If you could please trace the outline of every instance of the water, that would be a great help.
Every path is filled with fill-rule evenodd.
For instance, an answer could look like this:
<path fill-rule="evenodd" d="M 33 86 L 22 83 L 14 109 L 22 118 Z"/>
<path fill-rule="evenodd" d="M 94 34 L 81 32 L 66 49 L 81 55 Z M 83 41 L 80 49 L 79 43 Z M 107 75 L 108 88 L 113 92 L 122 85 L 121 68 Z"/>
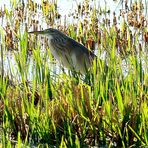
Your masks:
<path fill-rule="evenodd" d="M 78 5 L 81 5 L 82 7 L 82 1 L 80 0 L 58 0 L 57 7 L 58 12 L 61 16 L 61 18 L 56 20 L 54 26 L 58 26 L 59 23 L 62 26 L 64 26 L 65 20 L 66 17 L 66 23 L 67 25 L 76 24 L 78 25 L 80 21 L 83 21 L 87 15 L 85 15 L 81 17 L 74 18 L 74 15 L 77 16 L 77 12 L 76 12 Z M 112 0 L 104 1 L 106 0 L 101 1 L 97 0 L 95 1 L 90 1 L 89 7 L 90 7 L 94 8 L 96 5 L 96 9 L 99 10 L 99 9 L 106 10 L 110 10 L 110 13 L 105 15 L 99 16 L 99 21 L 102 22 L 102 17 L 106 18 L 110 19 L 112 24 L 113 17 L 113 13 L 115 10 L 116 14 L 119 14 L 121 8 L 125 9 L 121 2 L 113 2 Z M 4 65 L 5 73 L 13 78 L 13 77 L 17 77 L 19 72 L 18 71 L 16 62 L 15 57 L 14 55 L 18 52 L 16 51 L 11 51 L 4 53 Z M 33 14 L 26 14 L 27 18 L 32 17 L 35 20 L 39 20 L 39 26 L 41 26 L 43 30 L 49 27 L 50 27 L 46 22 L 41 10 L 38 10 L 36 14 L 32 13 Z M 0 18 L 1 29 L 1 33 L 2 31 L 4 34 L 3 28 L 5 28 L 7 21 L 12 25 L 11 28 L 14 24 L 15 16 L 14 15 L 14 20 L 4 17 L 4 19 Z M 11 4 L 13 3 L 10 3 L 15 1 L 11 1 L 7 0 L 3 1 L 1 0 L 0 4 L 0 8 L 4 6 L 9 10 L 7 11 L 14 11 L 14 9 Z M 62 73 L 60 69 L 60 65 L 59 63 L 57 64 L 48 64 L 51 66 L 49 66 L 53 73 Z M 28 80 L 32 80 L 33 66 L 33 61 L 34 60 L 30 59 L 29 64 Z M 26 18 L 26 21 L 21 23 L 20 31 L 23 33 L 25 28 L 25 23 L 28 23 L 28 21 Z M 30 30 L 28 31 L 32 31 L 34 27 L 33 26 L 31 26 L 27 28 Z M 125 75 L 127 74 L 126 69 L 127 68 L 123 68 L 123 72 Z M 41 47 L 43 52 L 43 57 L 45 52 L 44 52 L 46 47 Z M 34 1 L 39 4 L 41 4 L 41 1 L 39 0 Z M 105 57 L 102 53 L 100 56 L 103 59 Z M 3 40 L 1 39 L 0 42 L 2 46 L 3 44 Z M 145 8 L 144 14 L 147 15 L 146 13 L 146 9 Z M 128 5 L 130 5 L 130 1 L 129 0 Z M 0 59 L 0 64 L 2 61 L 2 59 Z M 144 1 L 145 4 L 148 1 Z M 124 20 L 118 20 L 121 22 Z M 118 27 L 121 24 L 117 24 Z M 125 65 L 125 62 L 123 62 L 123 65 Z M 26 4 L 26 0 L 24 1 Z M 143 60 L 143 64 L 145 64 L 144 62 Z M 131 31 L 136 31 L 134 30 L 133 30 Z M 2 38 L 2 34 L 1 37 Z"/>

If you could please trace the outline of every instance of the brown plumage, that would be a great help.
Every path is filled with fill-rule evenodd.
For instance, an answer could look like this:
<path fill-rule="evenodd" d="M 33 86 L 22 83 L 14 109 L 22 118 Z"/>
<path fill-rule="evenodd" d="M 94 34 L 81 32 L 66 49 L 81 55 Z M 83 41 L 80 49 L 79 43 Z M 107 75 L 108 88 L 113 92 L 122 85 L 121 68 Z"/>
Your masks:
<path fill-rule="evenodd" d="M 30 32 L 28 33 L 40 34 L 44 35 L 47 37 L 49 41 L 49 45 L 51 52 L 56 59 L 60 62 L 66 67 L 76 70 L 77 72 L 86 73 L 89 69 L 90 68 L 95 57 L 96 57 L 95 54 L 94 54 L 84 46 L 81 44 L 77 42 L 73 39 L 67 36 L 61 32 L 56 29 L 51 28 L 41 31 L 36 31 Z"/>

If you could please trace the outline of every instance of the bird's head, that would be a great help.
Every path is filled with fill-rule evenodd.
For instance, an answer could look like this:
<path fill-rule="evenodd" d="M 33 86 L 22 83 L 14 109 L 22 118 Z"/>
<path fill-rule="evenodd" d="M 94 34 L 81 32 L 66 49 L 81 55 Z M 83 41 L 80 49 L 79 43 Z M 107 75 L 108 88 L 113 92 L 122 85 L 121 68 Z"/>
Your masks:
<path fill-rule="evenodd" d="M 59 31 L 57 29 L 49 28 L 41 31 L 37 31 L 27 32 L 30 34 L 43 35 L 47 36 L 52 35 L 59 33 Z"/>

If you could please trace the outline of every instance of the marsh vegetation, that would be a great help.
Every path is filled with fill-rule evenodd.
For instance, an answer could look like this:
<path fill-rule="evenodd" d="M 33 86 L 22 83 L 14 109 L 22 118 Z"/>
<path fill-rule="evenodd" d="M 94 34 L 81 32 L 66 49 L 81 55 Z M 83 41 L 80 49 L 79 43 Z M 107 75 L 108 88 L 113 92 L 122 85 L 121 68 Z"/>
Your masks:
<path fill-rule="evenodd" d="M 135 1 L 130 0 L 118 1 L 110 1 L 116 5 L 116 10 L 111 10 L 106 1 L 104 7 L 100 3 L 102 2 L 88 0 L 79 2 L 73 1 L 76 5 L 67 16 L 60 14 L 60 1 L 52 0 L 39 3 L 31 0 L 21 1 L 10 1 L 10 6 L 2 5 L 0 9 L 0 111 L 0 146 L 5 147 L 11 147 L 15 146 L 20 147 L 34 146 L 43 147 L 106 147 L 144 147 L 148 145 L 148 48 L 148 7 L 148 2 L 139 0 Z M 101 63 L 98 59 L 97 63 L 94 63 L 89 74 L 83 75 L 62 67 L 62 65 L 54 59 L 50 52 L 47 39 L 43 37 L 29 35 L 27 31 L 37 30 L 41 30 L 49 27 L 57 29 L 84 45 L 105 62 Z M 103 67 L 106 63 L 108 66 L 108 71 Z"/>

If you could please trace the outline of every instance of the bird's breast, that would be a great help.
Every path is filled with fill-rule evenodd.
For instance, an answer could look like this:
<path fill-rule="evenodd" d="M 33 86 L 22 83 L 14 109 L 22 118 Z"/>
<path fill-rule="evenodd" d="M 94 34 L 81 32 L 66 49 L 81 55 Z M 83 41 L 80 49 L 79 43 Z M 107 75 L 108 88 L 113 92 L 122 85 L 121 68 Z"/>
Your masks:
<path fill-rule="evenodd" d="M 59 48 L 55 46 L 57 45 L 53 45 L 54 43 L 52 41 L 53 37 L 52 36 L 48 36 L 48 41 L 50 49 L 51 52 L 55 59 L 62 63 L 64 66 L 69 67 L 69 61 L 68 63 L 67 58 L 70 56 L 66 55 L 66 53 L 61 51 L 62 50 L 57 49 Z"/>
<path fill-rule="evenodd" d="M 50 49 L 51 52 L 53 56 L 57 59 L 58 58 L 58 54 L 56 49 L 54 49 L 54 48 L 51 41 L 53 38 L 51 35 L 48 35 L 47 38 L 48 38 L 48 42 Z"/>

